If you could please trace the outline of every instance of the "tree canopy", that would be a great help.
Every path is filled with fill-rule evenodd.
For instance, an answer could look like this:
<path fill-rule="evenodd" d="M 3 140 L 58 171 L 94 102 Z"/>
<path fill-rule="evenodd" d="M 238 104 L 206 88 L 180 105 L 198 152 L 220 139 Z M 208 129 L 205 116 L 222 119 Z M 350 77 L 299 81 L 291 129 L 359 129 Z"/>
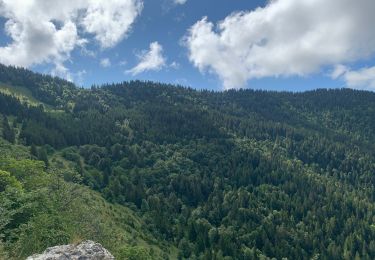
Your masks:
<path fill-rule="evenodd" d="M 3 116 L 3 149 L 12 156 L 0 159 L 0 187 L 1 207 L 7 210 L 0 226 L 5 251 L 12 256 L 19 251 L 22 256 L 39 251 L 48 245 L 73 241 L 77 235 L 83 238 L 93 237 L 109 245 L 120 259 L 178 258 L 183 259 L 260 259 L 264 258 L 313 259 L 375 259 L 375 94 L 371 92 L 342 89 L 327 90 L 323 89 L 299 93 L 252 90 L 232 90 L 220 92 L 193 89 L 151 82 L 134 81 L 80 89 L 63 80 L 33 73 L 19 68 L 0 66 L 0 83 L 27 88 L 42 104 L 37 105 L 20 101 L 17 97 L 0 92 L 0 112 Z M 114 236 L 122 237 L 124 232 L 141 224 L 137 231 L 144 244 L 122 239 L 120 244 L 115 242 L 117 238 L 107 239 L 119 214 L 134 219 L 129 225 L 115 230 Z M 100 221 L 90 218 L 90 209 L 84 205 L 105 205 L 106 211 L 117 217 L 103 217 Z M 78 220 L 83 233 L 73 228 Z M 90 223 L 99 230 L 86 230 Z M 81 223 L 77 216 L 88 216 Z M 31 245 L 28 239 L 36 239 L 37 243 Z M 67 202 L 71 203 L 69 208 L 63 207 Z M 11 130 L 15 137 L 9 138 Z"/>

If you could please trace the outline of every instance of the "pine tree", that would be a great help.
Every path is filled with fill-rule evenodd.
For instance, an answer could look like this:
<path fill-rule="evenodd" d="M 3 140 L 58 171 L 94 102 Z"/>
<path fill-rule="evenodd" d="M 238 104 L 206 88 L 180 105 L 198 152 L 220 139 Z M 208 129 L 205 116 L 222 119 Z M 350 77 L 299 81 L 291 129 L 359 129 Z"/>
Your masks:
<path fill-rule="evenodd" d="M 36 157 L 37 159 L 38 157 L 38 152 L 37 147 L 33 144 L 32 143 L 30 150 L 30 154 Z"/>
<path fill-rule="evenodd" d="M 7 117 L 4 116 L 3 121 L 3 138 L 9 142 L 11 143 L 15 143 L 15 134 L 14 129 L 10 127 Z"/>
<path fill-rule="evenodd" d="M 39 160 L 44 162 L 47 168 L 49 165 L 49 164 L 47 152 L 45 147 L 41 147 L 38 152 L 38 158 Z"/>

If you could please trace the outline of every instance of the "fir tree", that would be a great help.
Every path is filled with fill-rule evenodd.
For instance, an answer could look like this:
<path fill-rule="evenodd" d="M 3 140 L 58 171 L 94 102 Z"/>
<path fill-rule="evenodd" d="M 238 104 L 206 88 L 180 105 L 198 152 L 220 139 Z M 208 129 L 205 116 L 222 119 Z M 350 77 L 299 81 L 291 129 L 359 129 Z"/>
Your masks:
<path fill-rule="evenodd" d="M 14 129 L 10 127 L 8 119 L 4 115 L 3 122 L 3 138 L 9 142 L 11 143 L 15 143 L 15 134 Z"/>
<path fill-rule="evenodd" d="M 33 144 L 32 143 L 30 150 L 30 154 L 37 158 L 38 158 L 38 152 L 37 147 Z"/>
<path fill-rule="evenodd" d="M 45 147 L 40 147 L 42 148 L 39 148 L 38 154 L 38 158 L 39 160 L 44 162 L 47 168 L 49 165 L 49 164 L 47 152 Z"/>

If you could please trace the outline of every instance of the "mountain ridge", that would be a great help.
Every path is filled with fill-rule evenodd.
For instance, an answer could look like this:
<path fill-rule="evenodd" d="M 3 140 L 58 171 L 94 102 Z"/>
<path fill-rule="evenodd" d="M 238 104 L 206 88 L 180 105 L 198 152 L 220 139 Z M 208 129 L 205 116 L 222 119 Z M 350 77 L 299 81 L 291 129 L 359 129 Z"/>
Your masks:
<path fill-rule="evenodd" d="M 304 259 L 318 257 L 325 259 L 372 259 L 375 255 L 375 190 L 375 174 L 375 93 L 348 89 L 332 90 L 323 89 L 299 93 L 252 90 L 231 90 L 220 92 L 187 88 L 151 82 L 133 81 L 83 89 L 63 80 L 11 67 L 0 66 L 0 82 L 29 89 L 37 100 L 53 108 L 29 105 L 10 95 L 0 93 L 0 112 L 4 117 L 2 126 L 3 138 L 8 138 L 5 150 L 15 149 L 18 144 L 32 159 L 43 162 L 48 172 L 55 168 L 62 170 L 64 182 L 85 186 L 99 193 L 110 205 L 119 204 L 134 212 L 144 224 L 140 231 L 161 241 L 154 250 L 139 250 L 114 248 L 118 256 L 141 254 L 147 258 L 157 254 L 159 248 L 168 248 L 163 258 L 196 259 L 239 259 L 280 258 Z M 5 248 L 12 249 L 12 240 L 5 235 Z M 150 249 L 152 239 L 145 242 Z"/>

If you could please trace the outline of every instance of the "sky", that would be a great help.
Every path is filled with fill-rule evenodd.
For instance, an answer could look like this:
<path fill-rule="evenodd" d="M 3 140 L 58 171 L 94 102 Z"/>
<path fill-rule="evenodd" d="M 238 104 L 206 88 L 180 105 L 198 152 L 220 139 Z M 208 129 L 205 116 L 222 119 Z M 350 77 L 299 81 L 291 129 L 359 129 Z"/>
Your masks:
<path fill-rule="evenodd" d="M 234 88 L 246 88 L 276 90 L 301 91 L 319 88 L 334 88 L 347 87 L 356 89 L 375 90 L 375 15 L 375 1 L 370 0 L 182 0 L 29 0 L 0 0 L 0 63 L 25 67 L 37 72 L 59 76 L 85 87 L 107 83 L 141 79 L 176 84 L 201 89 L 223 90 Z"/>

